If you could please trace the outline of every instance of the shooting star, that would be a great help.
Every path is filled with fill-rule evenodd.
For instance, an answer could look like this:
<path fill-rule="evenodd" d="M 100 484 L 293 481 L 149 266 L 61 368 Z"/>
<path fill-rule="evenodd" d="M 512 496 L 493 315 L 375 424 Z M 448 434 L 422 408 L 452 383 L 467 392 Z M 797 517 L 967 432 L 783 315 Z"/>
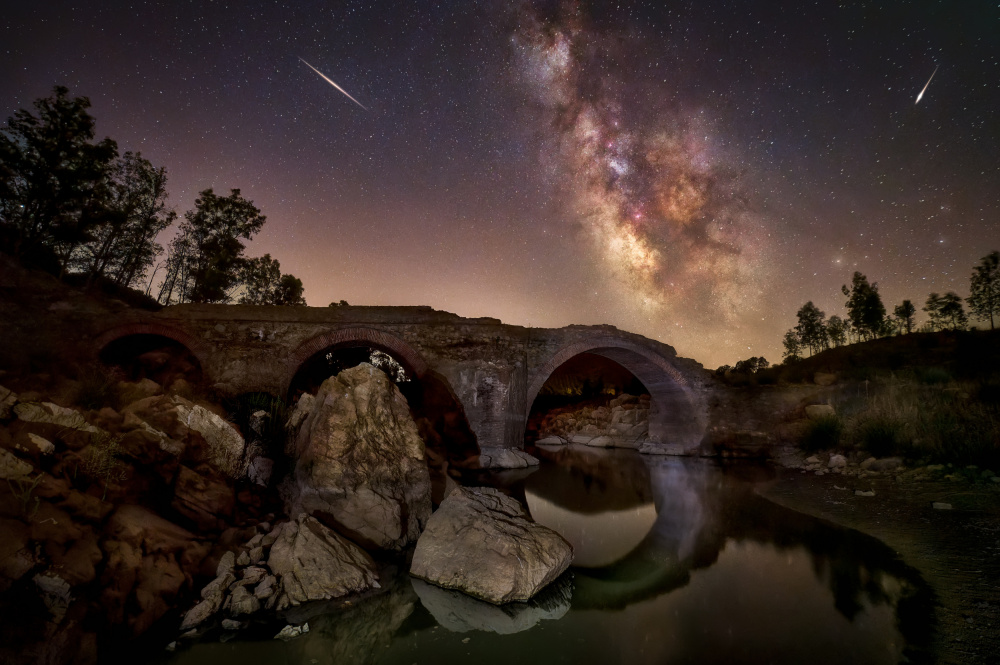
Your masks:
<path fill-rule="evenodd" d="M 916 98 L 915 105 L 919 102 L 927 89 L 937 70 L 938 70 L 938 66 L 936 66 L 930 77 L 925 85 Z"/>
<path fill-rule="evenodd" d="M 325 80 L 363 109 L 368 112 L 370 110 L 359 102 L 345 90 L 336 83 L 310 64 L 300 57 L 299 58 L 300 60 Z"/>

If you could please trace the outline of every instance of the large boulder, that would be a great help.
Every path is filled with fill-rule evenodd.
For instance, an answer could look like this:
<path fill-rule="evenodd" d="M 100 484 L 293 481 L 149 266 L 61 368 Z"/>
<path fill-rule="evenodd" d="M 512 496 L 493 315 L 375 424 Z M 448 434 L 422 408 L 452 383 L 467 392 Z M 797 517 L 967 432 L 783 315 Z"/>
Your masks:
<path fill-rule="evenodd" d="M 281 582 L 281 596 L 277 606 L 278 610 L 310 601 L 332 599 L 378 587 L 375 563 L 365 551 L 309 516 L 302 515 L 294 522 L 288 522 L 274 530 L 281 530 L 272 544 L 267 561 L 268 568 Z"/>
<path fill-rule="evenodd" d="M 28 422 L 46 423 L 93 434 L 100 434 L 101 430 L 87 423 L 82 414 L 72 409 L 60 406 L 50 402 L 28 402 L 15 404 L 12 409 L 20 420 Z"/>
<path fill-rule="evenodd" d="M 296 461 L 289 513 L 321 513 L 325 521 L 334 521 L 338 530 L 365 546 L 400 550 L 417 539 L 431 512 L 431 487 L 424 446 L 404 397 L 384 373 L 371 365 L 364 363 L 325 380 L 311 404 L 311 411 L 302 419 L 302 409 L 297 409 L 292 421 L 300 420 L 293 451 Z"/>
<path fill-rule="evenodd" d="M 496 604 L 529 600 L 568 568 L 573 558 L 573 547 L 555 531 L 530 521 L 520 503 L 492 488 L 458 488 L 445 499 L 429 521 L 415 548 L 410 571 L 411 575 L 442 587 L 459 590 L 477 598 Z"/>

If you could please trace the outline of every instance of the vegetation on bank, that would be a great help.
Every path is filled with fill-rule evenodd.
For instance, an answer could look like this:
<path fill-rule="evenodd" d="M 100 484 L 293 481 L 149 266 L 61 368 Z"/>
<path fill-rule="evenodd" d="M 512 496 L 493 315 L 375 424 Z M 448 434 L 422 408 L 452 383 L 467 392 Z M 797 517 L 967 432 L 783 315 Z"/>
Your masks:
<path fill-rule="evenodd" d="M 77 286 L 98 287 L 110 295 L 135 289 L 163 305 L 187 302 L 304 305 L 302 280 L 281 272 L 279 262 L 268 255 L 255 258 L 244 257 L 245 243 L 260 231 L 267 218 L 235 188 L 228 196 L 216 195 L 211 188 L 200 192 L 193 209 L 185 213 L 164 260 L 158 239 L 179 217 L 167 204 L 167 171 L 134 152 L 119 153 L 117 142 L 107 137 L 95 142 L 95 120 L 87 111 L 91 102 L 85 97 L 70 98 L 66 87 L 55 87 L 52 96 L 34 101 L 35 113 L 21 108 L 0 128 L 0 249 L 26 263 L 47 271 Z M 140 305 L 142 297 L 129 296 L 129 301 Z M 157 288 L 152 287 L 158 275 L 162 279 Z"/>

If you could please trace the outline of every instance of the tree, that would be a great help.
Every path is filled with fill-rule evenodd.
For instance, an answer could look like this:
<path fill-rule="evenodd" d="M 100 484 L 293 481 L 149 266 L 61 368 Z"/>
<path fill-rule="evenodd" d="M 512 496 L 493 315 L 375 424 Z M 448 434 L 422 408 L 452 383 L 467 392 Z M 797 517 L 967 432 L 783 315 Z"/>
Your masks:
<path fill-rule="evenodd" d="M 156 168 L 139 154 L 127 152 L 111 166 L 103 221 L 95 229 L 91 241 L 82 246 L 77 262 L 82 270 L 89 273 L 92 279 L 103 275 L 118 285 L 131 286 L 141 279 L 163 249 L 155 242 L 156 236 L 176 220 L 176 213 L 166 207 L 166 169 Z"/>
<path fill-rule="evenodd" d="M 801 344 L 809 348 L 811 355 L 823 350 L 827 345 L 828 338 L 824 320 L 825 314 L 809 301 L 797 312 L 798 322 L 795 331 Z"/>
<path fill-rule="evenodd" d="M 949 292 L 942 296 L 936 293 L 931 293 L 927 300 L 924 311 L 928 312 L 932 329 L 941 330 L 948 328 L 955 330 L 964 329 L 967 325 L 967 319 L 962 306 L 962 298 L 953 292 Z"/>
<path fill-rule="evenodd" d="M 90 103 L 86 97 L 69 98 L 67 87 L 54 87 L 53 96 L 36 100 L 34 104 L 38 116 L 22 108 L 8 119 L 6 128 L 0 130 L 0 225 L 4 242 L 17 257 L 53 256 L 60 272 L 65 272 L 71 256 L 80 244 L 90 240 L 89 231 L 102 220 L 107 171 L 117 155 L 117 145 L 108 137 L 94 144 L 94 118 L 87 113 Z"/>
<path fill-rule="evenodd" d="M 1000 252 L 994 251 L 981 259 L 980 264 L 976 266 L 970 279 L 971 285 L 970 294 L 967 300 L 970 311 L 980 319 L 989 318 L 991 330 L 995 329 L 995 316 L 1000 316 Z"/>
<path fill-rule="evenodd" d="M 763 357 L 752 357 L 748 359 L 738 361 L 732 369 L 733 372 L 748 374 L 754 374 L 767 368 L 770 363 Z"/>
<path fill-rule="evenodd" d="M 826 325 L 826 331 L 830 342 L 835 347 L 843 346 L 847 340 L 848 323 L 836 315 L 832 315 L 829 319 Z"/>
<path fill-rule="evenodd" d="M 783 357 L 787 362 L 799 360 L 800 359 L 801 343 L 798 336 L 794 330 L 789 330 L 784 334 L 783 343 L 785 350 Z"/>
<path fill-rule="evenodd" d="M 229 302 L 234 289 L 239 283 L 245 247 L 241 239 L 249 239 L 261 229 L 267 218 L 252 203 L 241 196 L 239 189 L 233 189 L 228 197 L 216 196 L 211 188 L 201 192 L 194 209 L 186 213 L 178 235 L 171 243 L 171 255 L 168 260 L 167 273 L 158 298 L 162 303 L 181 302 Z"/>
<path fill-rule="evenodd" d="M 302 281 L 290 274 L 281 274 L 280 263 L 266 254 L 262 257 L 246 260 L 242 266 L 240 278 L 245 292 L 239 300 L 240 304 L 271 305 L 305 305 Z"/>
<path fill-rule="evenodd" d="M 915 307 L 911 301 L 907 299 L 895 307 L 894 311 L 894 315 L 899 323 L 902 330 L 905 330 L 906 334 L 911 334 L 914 323 L 914 318 L 916 311 Z"/>
<path fill-rule="evenodd" d="M 886 312 L 878 291 L 877 283 L 869 284 L 866 276 L 859 272 L 855 272 L 852 281 L 852 285 L 850 289 L 845 285 L 841 286 L 843 294 L 848 297 L 846 304 L 850 324 L 861 340 L 872 339 L 884 333 L 886 327 L 885 322 Z"/>

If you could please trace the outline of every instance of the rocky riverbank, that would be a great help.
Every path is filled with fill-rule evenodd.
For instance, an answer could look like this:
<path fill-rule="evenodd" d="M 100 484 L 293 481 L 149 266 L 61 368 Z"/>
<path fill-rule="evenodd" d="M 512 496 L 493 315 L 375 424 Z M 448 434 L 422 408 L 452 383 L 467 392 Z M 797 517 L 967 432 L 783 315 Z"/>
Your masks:
<path fill-rule="evenodd" d="M 937 465 L 908 466 L 894 458 L 872 461 L 869 456 L 823 453 L 812 455 L 785 448 L 775 459 L 780 468 L 777 480 L 760 491 L 763 496 L 784 506 L 874 536 L 896 550 L 903 561 L 916 568 L 937 594 L 937 621 L 934 650 L 940 663 L 994 664 L 1000 643 L 1000 482 L 991 469 Z"/>

